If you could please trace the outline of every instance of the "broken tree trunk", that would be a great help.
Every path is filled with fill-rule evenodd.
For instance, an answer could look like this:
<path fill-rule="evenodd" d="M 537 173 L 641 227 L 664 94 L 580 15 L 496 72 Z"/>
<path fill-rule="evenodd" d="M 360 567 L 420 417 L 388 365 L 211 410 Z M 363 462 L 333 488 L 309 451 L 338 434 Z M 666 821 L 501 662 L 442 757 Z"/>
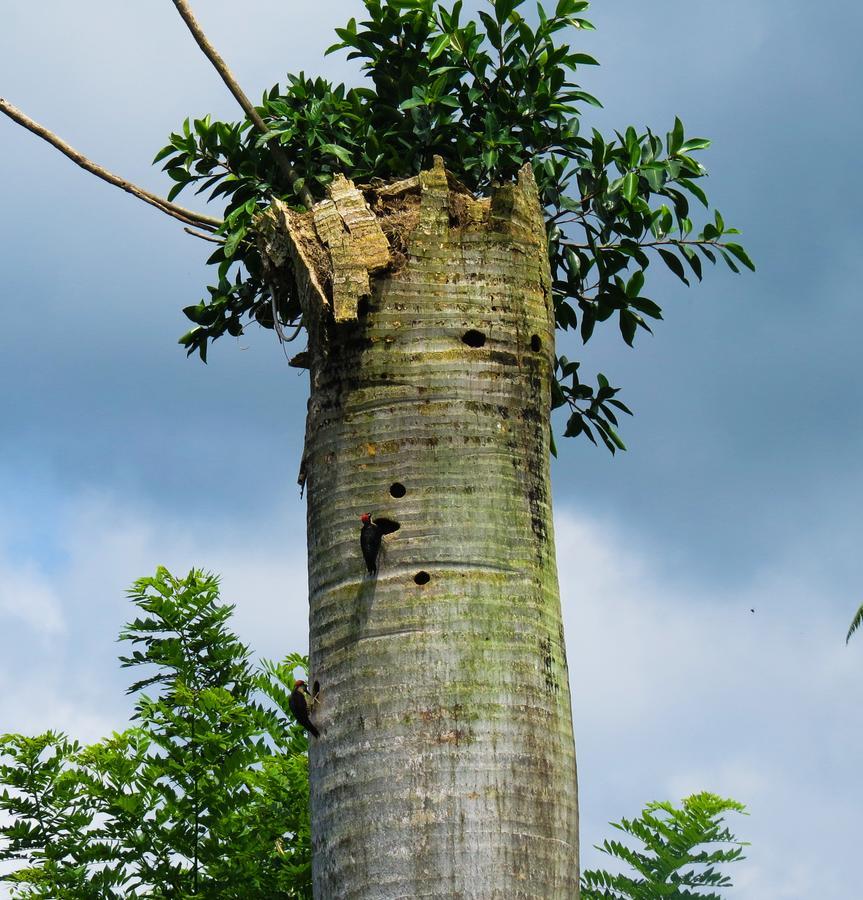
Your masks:
<path fill-rule="evenodd" d="M 304 216 L 278 206 L 267 216 L 262 243 L 274 267 L 290 270 L 303 297 L 311 386 L 303 469 L 308 495 L 311 678 L 320 682 L 320 697 L 312 715 L 322 736 L 310 746 L 314 893 L 317 900 L 439 897 L 572 900 L 578 896 L 577 791 L 570 699 L 554 549 L 549 481 L 549 409 L 554 347 L 554 324 L 544 225 L 532 174 L 526 166 L 516 184 L 498 187 L 489 200 L 476 200 L 449 177 L 439 163 L 413 180 L 361 191 L 344 179 L 335 180 L 329 199 Z M 367 575 L 359 549 L 359 517 L 364 512 L 398 521 L 400 528 L 385 538 L 376 577 Z"/>

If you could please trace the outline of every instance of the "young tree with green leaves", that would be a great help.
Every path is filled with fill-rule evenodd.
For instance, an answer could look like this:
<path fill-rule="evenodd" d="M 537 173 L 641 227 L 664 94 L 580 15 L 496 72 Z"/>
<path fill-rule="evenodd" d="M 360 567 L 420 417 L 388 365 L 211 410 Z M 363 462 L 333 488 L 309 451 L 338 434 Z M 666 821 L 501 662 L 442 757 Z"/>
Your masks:
<path fill-rule="evenodd" d="M 76 900 L 137 897 L 206 900 L 312 897 L 307 744 L 302 729 L 285 718 L 294 669 L 306 667 L 306 660 L 294 653 L 278 664 L 249 665 L 249 650 L 229 628 L 233 607 L 219 601 L 218 579 L 197 569 L 180 579 L 160 567 L 154 577 L 139 579 L 128 593 L 139 614 L 119 635 L 135 647 L 120 663 L 144 670 L 128 692 L 136 695 L 134 726 L 87 747 L 55 731 L 32 737 L 16 734 L 0 735 L 0 863 L 13 897 Z M 583 900 L 654 900 L 656 896 L 718 898 L 718 894 L 682 893 L 683 889 L 730 886 L 730 878 L 716 867 L 741 859 L 742 847 L 721 820 L 726 811 L 744 811 L 742 805 L 704 793 L 685 799 L 680 809 L 666 803 L 649 804 L 640 817 L 613 826 L 646 845 L 643 854 L 615 841 L 605 841 L 600 849 L 636 870 L 635 876 L 595 869 L 582 874 Z M 728 849 L 702 849 L 724 843 Z"/>
<path fill-rule="evenodd" d="M 133 726 L 89 747 L 52 730 L 34 738 L 11 733 L 0 737 L 0 860 L 15 865 L 2 879 L 11 885 L 14 897 L 53 900 L 105 900 L 109 898 L 175 898 L 185 900 L 311 898 L 311 854 L 308 803 L 307 738 L 287 710 L 294 669 L 306 667 L 306 659 L 294 653 L 278 663 L 251 664 L 249 650 L 227 627 L 234 607 L 219 603 L 218 579 L 197 569 L 179 579 L 161 567 L 153 577 L 137 580 L 129 595 L 139 614 L 119 635 L 133 648 L 120 662 L 141 674 L 127 691 L 136 696 Z"/>
<path fill-rule="evenodd" d="M 723 819 L 727 812 L 745 813 L 745 806 L 703 791 L 684 799 L 679 808 L 668 802 L 650 802 L 637 819 L 623 819 L 612 826 L 641 843 L 644 850 L 636 850 L 619 841 L 606 840 L 597 848 L 633 872 L 610 873 L 604 870 L 587 870 L 582 877 L 582 900 L 644 900 L 698 898 L 705 900 L 721 900 L 721 894 L 703 891 L 712 888 L 722 889 L 732 886 L 730 878 L 720 867 L 743 858 L 745 843 L 738 841 Z"/>
<path fill-rule="evenodd" d="M 258 322 L 286 341 L 304 333 L 308 346 L 290 361 L 310 371 L 310 397 L 300 481 L 307 489 L 311 668 L 322 688 L 317 713 L 322 735 L 310 752 L 315 897 L 421 896 L 433 890 L 511 898 L 572 898 L 578 891 L 577 800 L 569 689 L 554 552 L 549 477 L 550 411 L 566 407 L 565 435 L 598 439 L 612 452 L 624 448 L 617 420 L 629 411 L 603 373 L 592 386 L 573 361 L 555 354 L 555 331 L 575 328 L 586 342 L 600 323 L 614 321 L 628 345 L 662 313 L 644 291 L 649 265 L 660 261 L 684 281 L 702 277 L 703 261 L 753 266 L 721 215 L 709 207 L 697 154 L 709 145 L 675 121 L 665 138 L 632 125 L 610 136 L 582 127 L 583 112 L 599 102 L 574 83 L 578 68 L 596 62 L 567 41 L 591 28 L 583 0 L 528 7 L 524 0 L 489 0 L 471 20 L 459 0 L 363 0 L 366 16 L 341 28 L 333 48 L 361 62 L 364 79 L 351 88 L 299 73 L 252 105 L 204 34 L 185 0 L 172 1 L 247 115 L 236 123 L 189 119 L 157 156 L 175 185 L 163 199 L 105 172 L 3 100 L 0 108 L 84 166 L 184 222 L 217 246 L 210 259 L 217 271 L 207 299 L 184 310 L 194 326 L 180 341 L 204 360 L 213 341 Z M 397 522 L 375 579 L 365 577 L 357 539 L 359 515 L 368 512 Z M 225 204 L 222 218 L 203 216 L 173 202 L 188 187 Z M 707 211 L 698 225 L 692 203 Z"/>

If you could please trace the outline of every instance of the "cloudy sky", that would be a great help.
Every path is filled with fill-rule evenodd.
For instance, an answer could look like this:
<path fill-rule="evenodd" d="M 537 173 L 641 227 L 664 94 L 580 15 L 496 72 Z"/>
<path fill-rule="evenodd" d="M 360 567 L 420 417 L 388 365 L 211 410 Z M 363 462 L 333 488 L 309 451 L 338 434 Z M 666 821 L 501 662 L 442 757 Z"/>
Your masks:
<path fill-rule="evenodd" d="M 741 227 L 759 272 L 738 277 L 717 269 L 692 291 L 655 272 L 651 295 L 662 302 L 667 320 L 631 351 L 611 334 L 582 349 L 565 340 L 561 350 L 608 374 L 637 415 L 623 430 L 630 450 L 613 458 L 582 441 L 566 441 L 554 469 L 557 532 L 579 753 L 586 862 L 598 862 L 590 847 L 609 832 L 603 823 L 635 812 L 646 802 L 708 789 L 747 803 L 751 814 L 734 825 L 752 843 L 730 896 L 745 900 L 857 897 L 862 799 L 859 764 L 863 733 L 863 635 L 844 646 L 847 623 L 863 596 L 863 378 L 860 361 L 858 162 L 863 136 L 859 39 L 863 11 L 852 3 L 751 0 L 709 4 L 669 0 L 597 0 L 583 47 L 604 64 L 582 72 L 581 83 L 606 103 L 589 121 L 605 129 L 650 125 L 662 134 L 679 114 L 691 135 L 711 136 L 709 193 L 728 221 Z M 264 656 L 305 648 L 304 507 L 295 484 L 307 386 L 267 334 L 219 341 L 207 367 L 185 357 L 175 340 L 187 327 L 179 309 L 198 300 L 207 278 L 205 245 L 183 234 L 180 225 L 83 172 L 5 118 L 0 123 L 0 378 L 0 732 L 58 727 L 89 740 L 123 725 L 128 707 L 113 640 L 129 613 L 124 588 L 160 563 L 181 571 L 197 564 L 223 573 L 224 596 L 237 604 L 236 629 Z M 161 193 L 167 180 L 148 162 L 186 114 L 237 118 L 233 102 L 168 3 L 6 3 L 0 39 L 0 93 L 106 167 Z M 317 3 L 314 21 L 284 2 L 196 0 L 198 16 L 252 97 L 297 69 L 353 80 L 356 74 L 338 55 L 321 59 L 334 27 L 360 11 L 359 0 Z"/>

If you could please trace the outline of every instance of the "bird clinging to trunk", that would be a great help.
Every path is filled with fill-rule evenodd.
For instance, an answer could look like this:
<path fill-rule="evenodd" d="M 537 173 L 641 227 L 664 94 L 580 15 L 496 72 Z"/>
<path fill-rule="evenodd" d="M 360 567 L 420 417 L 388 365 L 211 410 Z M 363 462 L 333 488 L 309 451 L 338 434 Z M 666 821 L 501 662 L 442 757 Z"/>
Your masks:
<path fill-rule="evenodd" d="M 360 518 L 362 525 L 360 536 L 360 543 L 363 556 L 369 573 L 373 575 L 377 573 L 377 560 L 381 546 L 383 536 L 398 530 L 401 525 L 397 522 L 384 518 L 378 518 L 373 521 L 370 513 L 363 513 Z"/>
<path fill-rule="evenodd" d="M 369 513 L 363 513 L 360 518 L 362 525 L 360 535 L 360 543 L 363 557 L 369 574 L 377 574 L 377 560 L 382 540 L 382 533 L 379 527 L 373 522 Z"/>
<path fill-rule="evenodd" d="M 309 715 L 310 699 L 313 701 L 304 680 L 296 680 L 293 690 L 289 698 L 289 706 L 290 710 L 297 722 L 315 737 L 319 737 L 319 730 L 311 723 Z"/>

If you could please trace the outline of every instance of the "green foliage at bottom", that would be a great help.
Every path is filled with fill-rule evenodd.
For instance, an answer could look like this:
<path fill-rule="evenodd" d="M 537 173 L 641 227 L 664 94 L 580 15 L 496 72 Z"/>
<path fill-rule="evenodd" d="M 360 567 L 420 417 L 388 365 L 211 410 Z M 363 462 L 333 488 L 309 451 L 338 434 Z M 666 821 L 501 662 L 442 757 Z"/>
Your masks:
<path fill-rule="evenodd" d="M 588 870 L 582 874 L 582 900 L 649 900 L 695 898 L 706 900 L 721 900 L 720 894 L 706 889 L 731 887 L 731 880 L 717 866 L 741 859 L 745 844 L 738 841 L 723 821 L 723 815 L 730 811 L 745 812 L 742 804 L 707 793 L 699 793 L 684 799 L 679 809 L 670 803 L 655 802 L 648 805 L 638 818 L 612 823 L 614 827 L 643 844 L 643 850 L 635 850 L 620 841 L 606 840 L 598 848 L 633 871 L 631 875 L 626 873 L 613 874 L 604 870 Z"/>
<path fill-rule="evenodd" d="M 87 747 L 52 730 L 36 737 L 0 735 L 0 859 L 15 868 L 1 879 L 9 884 L 12 897 L 63 900 L 105 900 L 109 898 L 176 898 L 180 900 L 255 900 L 311 897 L 311 856 L 308 799 L 307 738 L 289 716 L 287 703 L 295 667 L 307 665 L 298 654 L 257 668 L 249 662 L 249 651 L 227 627 L 233 608 L 219 602 L 218 579 L 197 569 L 178 579 L 161 567 L 153 578 L 139 579 L 129 593 L 139 615 L 119 635 L 134 648 L 121 664 L 143 672 L 128 692 L 136 694 L 134 726 Z"/>
<path fill-rule="evenodd" d="M 295 667 L 308 668 L 306 659 L 293 653 L 280 662 L 252 666 L 249 651 L 227 627 L 234 607 L 219 603 L 218 579 L 197 569 L 178 579 L 161 567 L 154 577 L 138 580 L 129 593 L 139 615 L 121 631 L 120 640 L 131 643 L 131 655 L 120 657 L 122 665 L 144 670 L 128 692 L 136 694 L 134 726 L 87 747 L 53 730 L 32 738 L 17 734 L 0 735 L 0 861 L 13 897 L 52 900 L 112 900 L 119 897 L 158 900 L 306 900 L 311 897 L 311 846 L 308 803 L 307 737 L 288 715 L 288 701 Z M 632 875 L 590 869 L 582 875 L 582 900 L 646 900 L 720 897 L 702 889 L 730 887 L 730 879 L 716 867 L 740 859 L 743 846 L 723 823 L 724 812 L 745 810 L 741 804 L 702 792 L 684 800 L 680 809 L 668 803 L 650 803 L 638 818 L 613 825 L 645 846 L 641 852 L 613 840 L 598 848 L 635 871 Z"/>

